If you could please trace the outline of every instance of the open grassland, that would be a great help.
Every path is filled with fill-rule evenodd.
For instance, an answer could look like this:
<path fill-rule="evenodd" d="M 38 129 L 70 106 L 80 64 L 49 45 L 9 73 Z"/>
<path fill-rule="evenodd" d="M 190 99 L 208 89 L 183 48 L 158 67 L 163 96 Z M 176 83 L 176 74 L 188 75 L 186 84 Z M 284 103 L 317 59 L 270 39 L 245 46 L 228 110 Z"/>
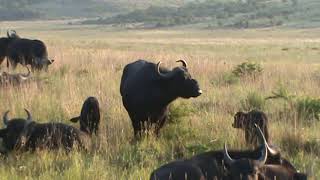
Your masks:
<path fill-rule="evenodd" d="M 96 96 L 100 102 L 102 117 L 101 130 L 98 137 L 94 137 L 92 150 L 88 152 L 74 152 L 67 154 L 60 152 L 39 152 L 19 155 L 13 154 L 0 160 L 0 179 L 148 179 L 152 170 L 169 161 L 179 158 L 188 157 L 204 151 L 222 149 L 225 141 L 234 149 L 246 149 L 243 133 L 231 127 L 235 112 L 248 108 L 247 96 L 254 96 L 257 102 L 269 117 L 271 138 L 273 143 L 280 147 L 284 156 L 290 160 L 300 171 L 308 173 L 310 179 L 320 179 L 320 123 L 316 120 L 304 120 L 298 117 L 296 109 L 279 100 L 259 101 L 281 87 L 293 94 L 300 97 L 308 96 L 312 98 L 320 98 L 320 29 L 284 30 L 265 29 L 261 30 L 224 30 L 210 31 L 188 30 L 139 30 L 135 31 L 111 29 L 103 26 L 68 26 L 61 22 L 25 22 L 1 23 L 2 28 L 14 28 L 22 37 L 39 38 L 48 44 L 49 56 L 57 60 L 50 68 L 49 73 L 34 74 L 32 82 L 20 88 L 0 88 L 0 113 L 10 109 L 10 117 L 26 117 L 22 108 L 28 108 L 37 122 L 55 121 L 70 124 L 68 119 L 79 114 L 84 99 L 89 96 Z M 178 99 L 171 108 L 170 121 L 162 129 L 160 138 L 149 136 L 138 143 L 132 141 L 133 133 L 130 120 L 122 104 L 119 89 L 122 70 L 125 65 L 139 58 L 164 62 L 164 66 L 171 67 L 178 65 L 174 62 L 179 59 L 188 60 L 190 73 L 198 80 L 204 92 L 199 98 L 187 100 Z M 247 61 L 260 62 L 264 70 L 261 76 L 234 80 L 228 76 L 235 65 Z M 0 70 L 7 70 L 4 63 Z M 21 67 L 16 71 L 26 71 Z M 3 37 L 5 31 L 1 31 Z"/>

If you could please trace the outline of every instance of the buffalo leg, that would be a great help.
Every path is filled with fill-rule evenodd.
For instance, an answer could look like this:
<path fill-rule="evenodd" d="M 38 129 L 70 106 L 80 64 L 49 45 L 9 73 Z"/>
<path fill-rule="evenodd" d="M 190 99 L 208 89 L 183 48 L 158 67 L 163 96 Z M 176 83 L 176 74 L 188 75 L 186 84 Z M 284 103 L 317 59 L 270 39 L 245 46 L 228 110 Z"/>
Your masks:
<path fill-rule="evenodd" d="M 6 57 L 2 57 L 1 55 L 0 60 L 0 65 L 1 65 L 5 58 Z"/>

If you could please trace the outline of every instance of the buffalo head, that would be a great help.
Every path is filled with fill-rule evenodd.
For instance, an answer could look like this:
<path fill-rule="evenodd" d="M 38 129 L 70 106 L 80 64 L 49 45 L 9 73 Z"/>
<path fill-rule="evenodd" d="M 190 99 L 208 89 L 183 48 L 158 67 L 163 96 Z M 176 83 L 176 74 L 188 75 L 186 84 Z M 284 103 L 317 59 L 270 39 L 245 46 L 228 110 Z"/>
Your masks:
<path fill-rule="evenodd" d="M 234 123 L 231 125 L 235 128 L 244 128 L 245 123 L 246 119 L 246 113 L 241 112 L 237 112 L 234 116 Z"/>
<path fill-rule="evenodd" d="M 48 66 L 52 64 L 55 60 L 53 58 L 52 60 L 44 58 L 35 58 L 35 68 L 39 70 L 44 69 L 46 71 L 48 71 Z"/>
<path fill-rule="evenodd" d="M 236 160 L 231 158 L 228 152 L 226 144 L 225 143 L 224 152 L 224 162 L 226 166 L 227 170 L 228 177 L 233 180 L 238 180 L 236 179 L 243 180 L 257 180 L 258 178 L 260 168 L 264 166 L 267 159 L 267 152 L 268 146 L 263 134 L 260 128 L 256 125 L 256 128 L 261 139 L 263 139 L 263 147 L 261 151 L 261 156 L 257 159 L 250 159 L 246 158 L 240 159 L 236 159 Z"/>
<path fill-rule="evenodd" d="M 182 60 L 179 60 L 175 62 L 181 62 L 182 66 L 177 67 L 172 70 L 172 71 L 165 73 L 160 72 L 160 67 L 161 61 L 157 63 L 156 68 L 157 73 L 161 79 L 169 80 L 167 81 L 172 84 L 174 88 L 175 86 L 174 93 L 178 96 L 184 98 L 196 97 L 201 95 L 202 91 L 199 87 L 199 85 L 197 81 L 191 77 L 190 73 L 188 72 L 187 65 L 186 61 Z"/>
<path fill-rule="evenodd" d="M 7 37 L 10 38 L 20 38 L 20 37 L 16 32 L 15 30 L 11 30 L 9 31 L 8 29 L 7 33 Z"/>
<path fill-rule="evenodd" d="M 30 113 L 26 108 L 25 110 L 27 114 L 27 119 L 20 118 L 16 118 L 9 120 L 8 115 L 9 111 L 6 111 L 3 117 L 3 121 L 5 128 L 0 130 L 0 138 L 4 139 L 3 140 L 3 143 L 6 149 L 8 150 L 12 150 L 16 148 L 18 147 L 16 146 L 21 146 L 21 143 L 23 143 L 23 139 L 25 139 L 27 129 L 28 125 L 32 122 L 32 117 Z"/>

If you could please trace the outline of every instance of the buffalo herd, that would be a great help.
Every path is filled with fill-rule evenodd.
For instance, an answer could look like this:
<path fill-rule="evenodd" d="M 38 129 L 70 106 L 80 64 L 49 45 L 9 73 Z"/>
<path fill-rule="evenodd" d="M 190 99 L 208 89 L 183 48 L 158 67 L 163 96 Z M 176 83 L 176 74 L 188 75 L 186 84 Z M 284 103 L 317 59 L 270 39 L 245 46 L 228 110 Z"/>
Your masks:
<path fill-rule="evenodd" d="M 228 150 L 226 142 L 222 150 L 210 151 L 195 155 L 189 158 L 172 161 L 154 170 L 150 176 L 150 180 L 276 180 L 307 180 L 307 175 L 299 172 L 289 161 L 283 157 L 280 150 L 271 144 L 268 127 L 268 118 L 264 112 L 254 110 L 249 112 L 237 112 L 234 116 L 233 127 L 244 131 L 246 144 L 256 147 L 252 150 Z M 180 64 L 171 70 L 161 66 L 161 60 L 157 64 L 144 60 L 138 60 L 124 66 L 120 84 L 120 91 L 123 105 L 131 120 L 135 140 L 139 140 L 145 131 L 151 131 L 157 136 L 168 118 L 168 108 L 171 103 L 178 98 L 195 98 L 201 95 L 202 91 L 196 79 L 189 73 L 186 60 L 175 61 Z M 5 112 L 3 116 L 4 129 L 0 129 L 0 136 L 2 143 L 1 154 L 6 154 L 15 151 L 23 152 L 27 151 L 64 149 L 67 153 L 74 149 L 89 150 L 91 146 L 91 136 L 98 135 L 100 120 L 100 111 L 98 99 L 94 97 L 88 97 L 83 104 L 80 114 L 69 120 L 74 123 L 79 123 L 80 129 L 67 124 L 54 122 L 40 123 L 34 120 L 30 111 L 25 108 L 26 118 L 9 118 L 9 111 Z M 48 66 L 55 61 L 48 58 L 47 46 L 40 40 L 21 38 L 14 30 L 7 31 L 7 37 L 0 38 L 0 65 L 7 58 L 7 67 L 11 66 L 14 70 L 19 63 L 27 68 L 28 73 L 24 74 L 20 73 L 14 74 L 4 72 L 0 73 L 0 86 L 7 85 L 17 85 L 21 84 L 29 79 L 32 71 L 48 70 Z"/>

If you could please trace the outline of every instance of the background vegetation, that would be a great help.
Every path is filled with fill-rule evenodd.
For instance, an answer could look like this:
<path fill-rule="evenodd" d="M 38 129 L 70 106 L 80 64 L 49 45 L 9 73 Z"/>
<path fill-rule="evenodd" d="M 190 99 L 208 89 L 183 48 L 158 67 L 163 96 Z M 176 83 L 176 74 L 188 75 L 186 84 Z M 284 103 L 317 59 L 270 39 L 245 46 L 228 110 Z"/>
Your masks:
<path fill-rule="evenodd" d="M 306 172 L 312 180 L 320 179 L 320 125 L 318 113 L 320 90 L 320 46 L 319 29 L 276 30 L 278 29 L 246 30 L 131 30 L 92 25 L 66 25 L 65 21 L 46 21 L 20 22 L 2 22 L 1 26 L 10 29 L 16 29 L 20 36 L 41 39 L 47 43 L 50 57 L 56 60 L 48 73 L 33 74 L 34 79 L 31 83 L 19 88 L 15 87 L 0 88 L 0 113 L 10 109 L 10 117 L 26 117 L 23 108 L 28 108 L 37 122 L 55 121 L 69 124 L 68 119 L 79 114 L 83 102 L 87 96 L 96 96 L 100 101 L 102 117 L 100 136 L 93 138 L 94 144 L 90 152 L 74 152 L 67 154 L 60 152 L 37 152 L 33 154 L 11 154 L 8 158 L 0 157 L 0 179 L 148 179 L 152 170 L 169 161 L 194 155 L 205 151 L 222 149 L 225 141 L 232 149 L 246 149 L 243 132 L 232 128 L 233 116 L 239 110 L 261 109 L 265 111 L 269 118 L 272 143 L 280 147 L 284 156 L 288 159 L 302 172 Z M 130 120 L 122 104 L 119 89 L 123 66 L 139 58 L 148 59 L 154 62 L 161 60 L 167 68 L 176 66 L 175 60 L 187 59 L 191 74 L 198 80 L 204 92 L 199 98 L 186 100 L 178 99 L 171 107 L 170 121 L 163 127 L 160 138 L 156 138 L 151 135 L 139 142 L 132 141 L 133 133 Z M 242 73 L 240 77 L 234 73 L 238 69 L 253 72 L 247 68 L 242 68 L 244 62 L 256 69 L 261 69 L 258 74 Z M 265 99 L 277 95 L 288 97 L 290 101 L 279 98 Z M 4 63 L 1 67 L 1 71 L 7 71 Z M 312 116 L 304 116 L 304 113 L 315 114 Z M 21 66 L 17 71 L 26 71 Z"/>

